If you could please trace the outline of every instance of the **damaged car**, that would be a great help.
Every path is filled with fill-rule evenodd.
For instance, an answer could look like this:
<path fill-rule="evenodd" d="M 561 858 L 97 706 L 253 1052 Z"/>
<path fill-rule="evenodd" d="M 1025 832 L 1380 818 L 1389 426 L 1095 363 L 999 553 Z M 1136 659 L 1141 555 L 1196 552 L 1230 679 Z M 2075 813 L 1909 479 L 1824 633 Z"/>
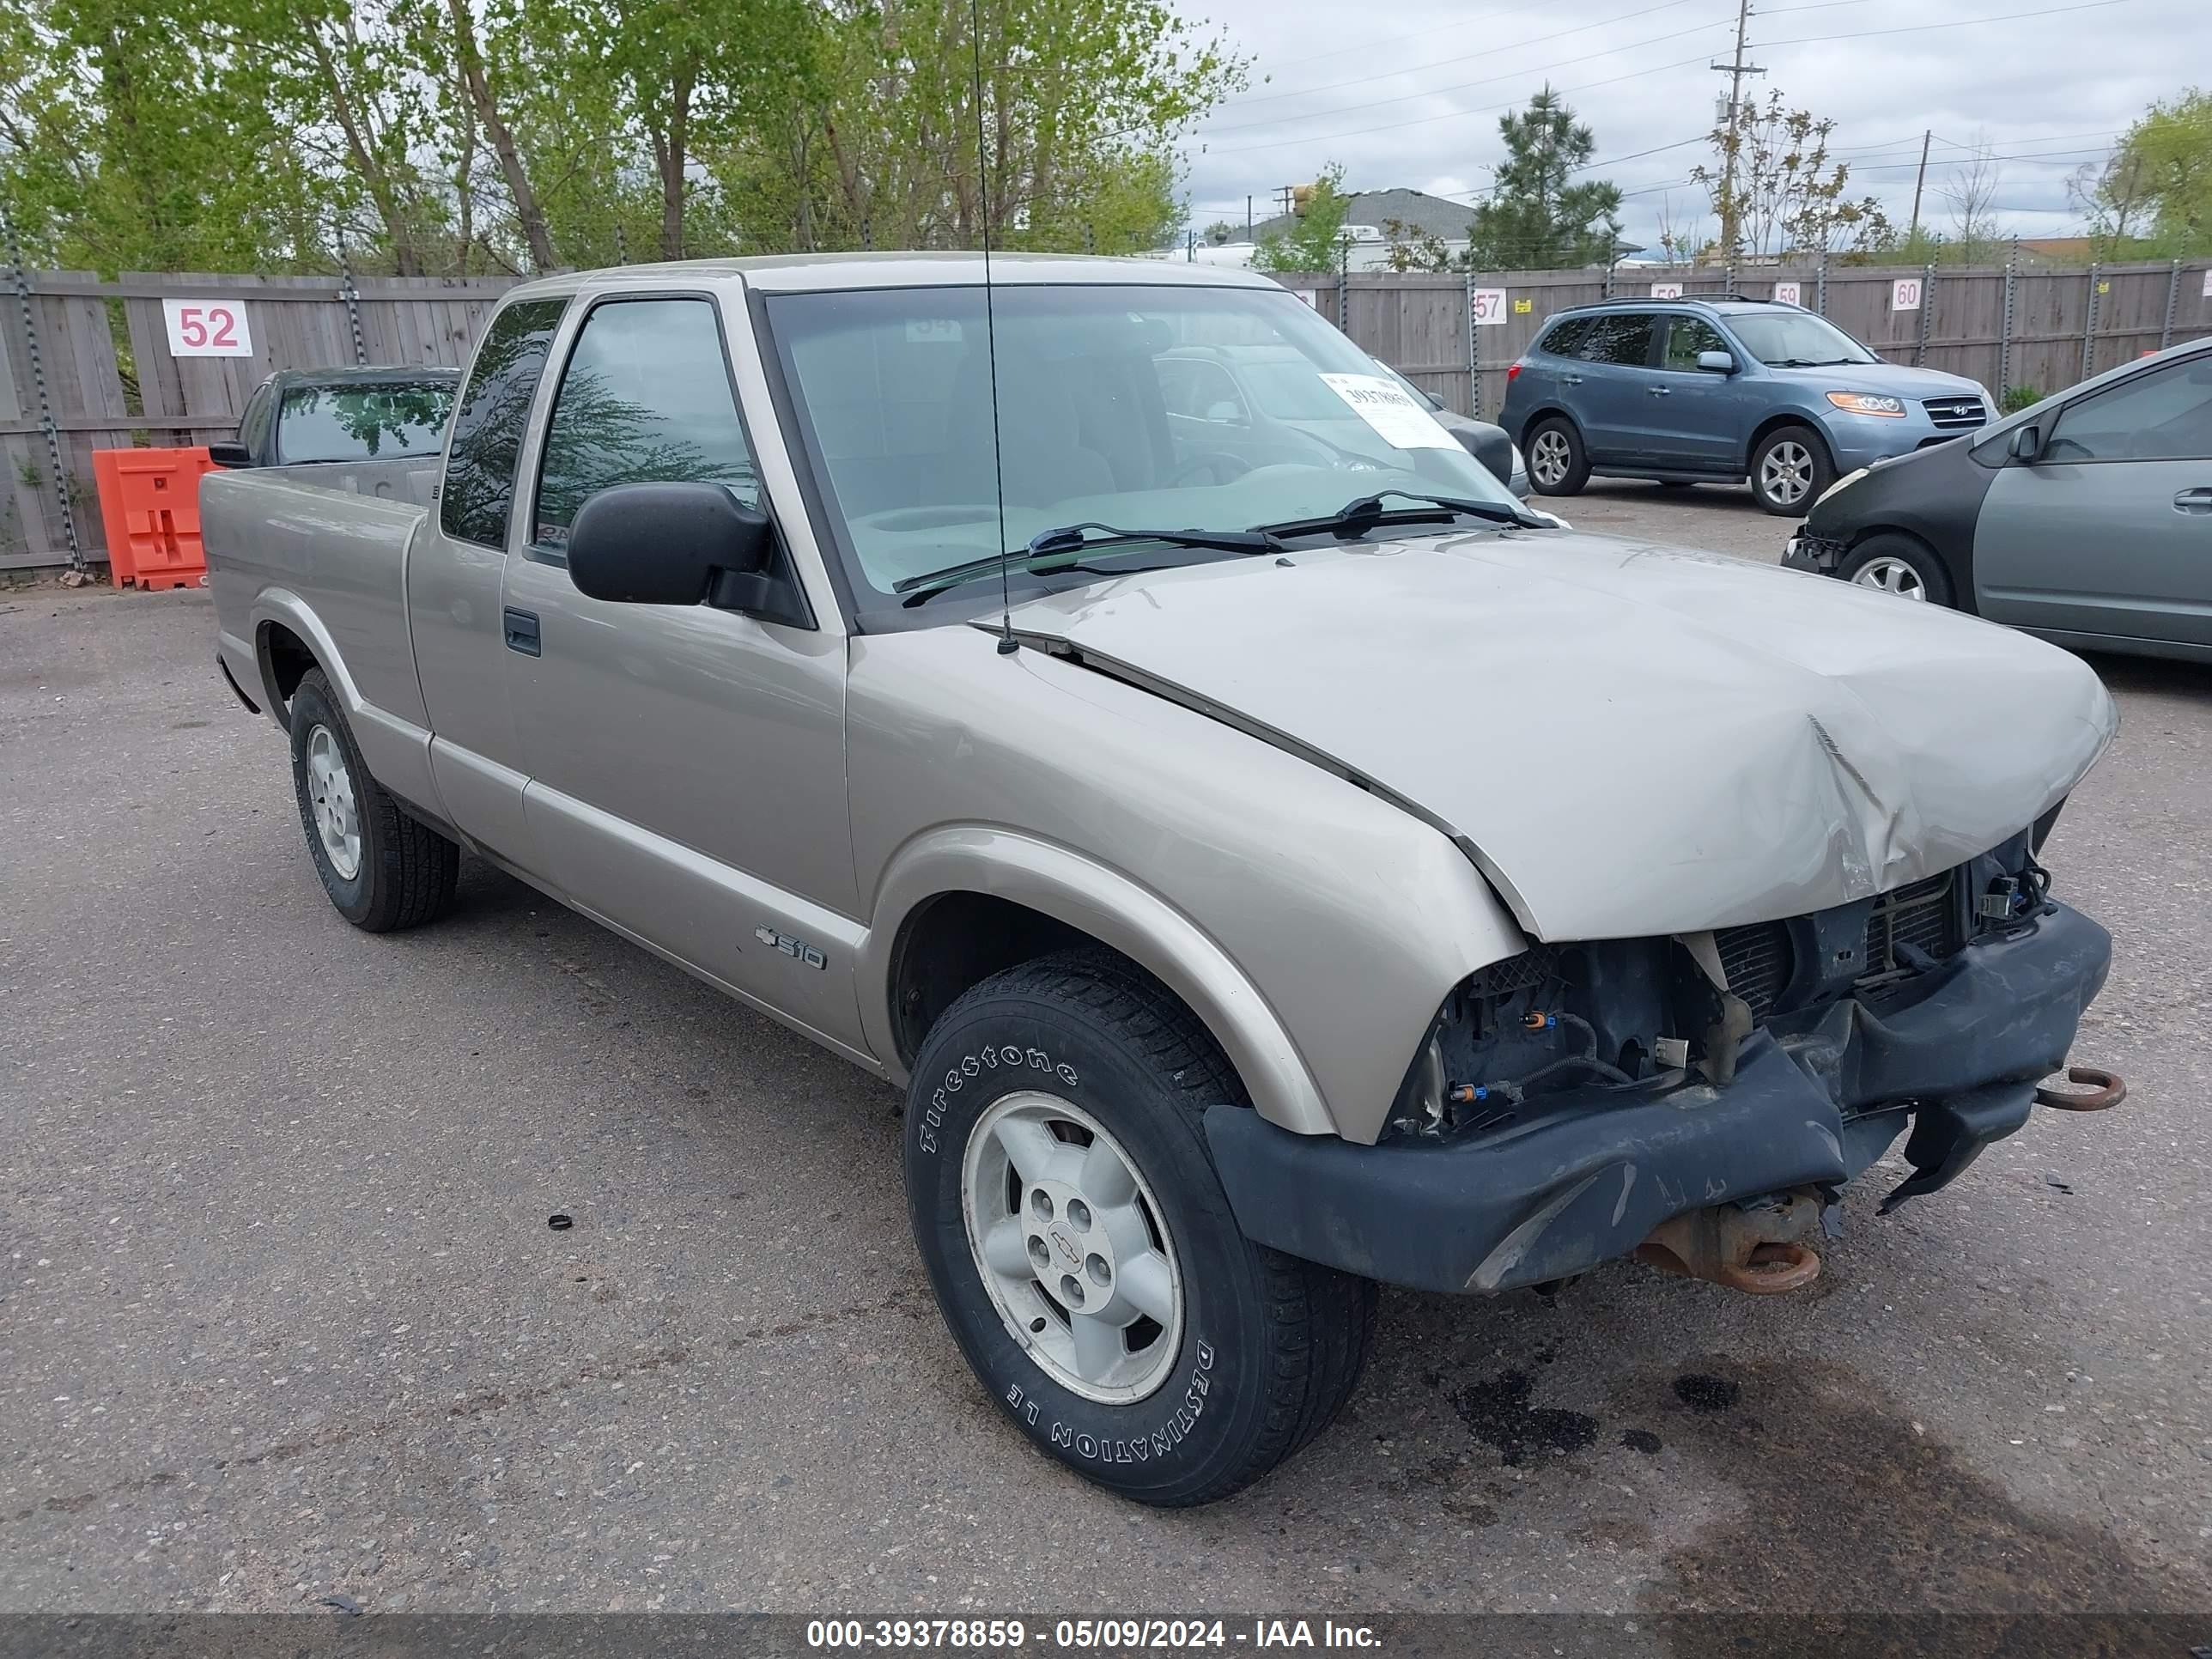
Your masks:
<path fill-rule="evenodd" d="M 1377 1284 L 1477 1295 L 1555 1283 L 1624 1256 L 1754 1293 L 1811 1282 L 1843 1188 L 1899 1141 L 1911 1170 L 1884 1202 L 1927 1201 L 2037 1108 L 2110 1105 L 2121 1084 L 2087 1065 L 2052 1089 L 2110 961 L 2106 931 L 2063 900 L 2046 838 L 2115 730 L 2100 682 L 2065 652 L 1966 617 L 1723 556 L 1575 532 L 1525 508 L 1388 372 L 1277 284 L 1213 266 L 947 254 L 750 258 L 544 276 L 505 295 L 468 369 L 441 458 L 211 475 L 202 488 L 221 672 L 288 747 L 309 869 L 343 918 L 372 934 L 431 922 L 450 908 L 465 849 L 596 920 L 900 1089 L 908 1218 L 950 1332 L 1012 1431 L 1090 1480 L 1152 1504 L 1207 1503 L 1256 1480 L 1324 1430 L 1355 1386 L 1372 1340 Z M 1264 347 L 1272 369 L 1236 439 L 1173 411 L 1193 345 Z M 732 1098 L 733 1115 L 807 1109 Z"/>

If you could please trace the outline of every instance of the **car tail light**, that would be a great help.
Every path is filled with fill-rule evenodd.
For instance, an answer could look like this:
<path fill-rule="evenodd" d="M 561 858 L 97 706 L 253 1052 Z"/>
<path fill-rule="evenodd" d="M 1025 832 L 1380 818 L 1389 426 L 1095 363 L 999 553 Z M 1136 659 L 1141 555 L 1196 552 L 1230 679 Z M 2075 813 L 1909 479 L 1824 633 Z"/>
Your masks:
<path fill-rule="evenodd" d="M 1524 365 L 1517 362 L 1507 367 L 1506 378 L 1509 384 L 1516 379 Z"/>

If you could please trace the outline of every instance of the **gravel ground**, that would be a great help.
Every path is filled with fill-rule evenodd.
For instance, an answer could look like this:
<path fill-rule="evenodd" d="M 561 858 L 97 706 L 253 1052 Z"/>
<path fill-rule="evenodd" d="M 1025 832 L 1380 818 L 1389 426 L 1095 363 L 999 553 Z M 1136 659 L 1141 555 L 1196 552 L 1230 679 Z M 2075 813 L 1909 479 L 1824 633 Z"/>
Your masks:
<path fill-rule="evenodd" d="M 2062 892 L 2112 927 L 2119 957 L 2079 1050 L 2131 1079 L 2128 1105 L 2102 1118 L 2043 1114 L 1945 1192 L 1877 1220 L 1881 1169 L 1852 1193 L 1846 1235 L 1813 1291 L 1767 1304 L 1616 1264 L 1550 1300 L 1385 1295 L 1378 1355 L 1346 1417 L 1299 1461 L 1240 1498 L 1195 1513 L 1150 1513 L 1091 1490 L 1025 1449 L 973 1382 L 936 1316 L 906 1231 L 891 1091 L 510 880 L 472 863 L 447 924 L 386 939 L 352 933 L 324 902 L 304 853 L 278 734 L 240 709 L 216 676 L 205 595 L 0 591 L 0 1609 L 298 1609 L 340 1595 L 370 1610 L 753 1608 L 792 1612 L 1562 1611 L 2186 1608 L 2212 1607 L 2212 1247 L 2203 1105 L 2212 1085 L 2212 672 L 2174 665 L 2100 660 L 2124 712 L 2121 738 L 2060 824 L 2051 854 Z M 1573 522 L 1773 558 L 1787 530 L 1736 491 L 1626 484 L 1560 504 Z"/>

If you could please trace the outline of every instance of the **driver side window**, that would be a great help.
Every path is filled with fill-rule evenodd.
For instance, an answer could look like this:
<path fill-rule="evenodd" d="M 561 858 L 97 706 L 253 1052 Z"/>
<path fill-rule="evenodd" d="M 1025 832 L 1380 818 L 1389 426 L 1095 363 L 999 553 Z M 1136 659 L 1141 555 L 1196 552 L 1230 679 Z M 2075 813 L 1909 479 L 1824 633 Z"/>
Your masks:
<path fill-rule="evenodd" d="M 2042 459 L 2049 463 L 2212 459 L 2212 354 L 2169 364 L 2068 406 L 2061 412 Z"/>

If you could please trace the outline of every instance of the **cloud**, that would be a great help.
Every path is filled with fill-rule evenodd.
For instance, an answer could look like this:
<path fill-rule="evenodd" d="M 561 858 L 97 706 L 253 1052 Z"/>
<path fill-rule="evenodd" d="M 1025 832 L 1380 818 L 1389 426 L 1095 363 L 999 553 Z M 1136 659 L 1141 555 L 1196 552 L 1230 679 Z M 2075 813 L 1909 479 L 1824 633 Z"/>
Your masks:
<path fill-rule="evenodd" d="M 1597 175 L 1621 186 L 1628 239 L 1652 241 L 1662 212 L 1679 222 L 1708 216 L 1704 193 L 1686 175 L 1700 160 L 1729 79 L 1709 67 L 1732 52 L 1735 9 L 1724 0 L 1531 0 L 1474 16 L 1462 3 L 1412 0 L 1363 10 L 1316 0 L 1214 0 L 1210 22 L 1254 61 L 1251 87 L 1194 131 L 1183 146 L 1193 223 L 1243 220 L 1249 194 L 1255 219 L 1267 217 L 1281 187 L 1340 161 L 1352 189 L 1411 186 L 1472 201 L 1504 153 L 1497 118 L 1548 82 L 1596 133 Z M 1746 80 L 1747 95 L 1778 88 L 1789 105 L 1837 119 L 1831 150 L 1852 167 L 1851 194 L 1874 193 L 1901 226 L 1909 217 L 1923 133 L 1932 132 L 1923 221 L 1942 231 L 1950 210 L 1942 193 L 1978 146 L 1999 156 L 1998 219 L 2022 234 L 2049 234 L 2074 227 L 2064 183 L 2076 166 L 2101 159 L 2150 102 L 2178 94 L 2208 41 L 2200 0 L 2110 0 L 2087 7 L 2059 0 L 1955 0 L 1963 24 L 1912 0 L 1782 0 L 1753 12 L 1747 58 L 1768 72 Z"/>

